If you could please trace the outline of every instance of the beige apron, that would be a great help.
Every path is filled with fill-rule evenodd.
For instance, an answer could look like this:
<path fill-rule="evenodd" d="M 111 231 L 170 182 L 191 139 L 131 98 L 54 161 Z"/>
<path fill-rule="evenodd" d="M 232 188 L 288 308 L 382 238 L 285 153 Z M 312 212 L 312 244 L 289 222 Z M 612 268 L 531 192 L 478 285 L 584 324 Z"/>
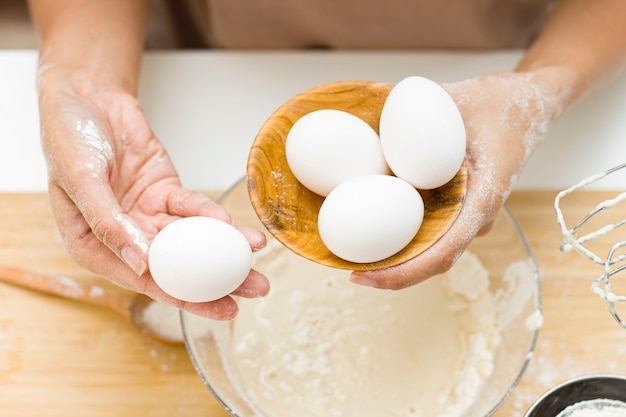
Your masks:
<path fill-rule="evenodd" d="M 438 48 L 520 48 L 528 45 L 540 29 L 550 9 L 551 0 L 153 0 L 153 11 L 149 31 L 148 48 L 166 48 L 171 47 L 196 48 L 207 47 L 237 49 L 322 47 L 327 48 L 375 49 Z"/>

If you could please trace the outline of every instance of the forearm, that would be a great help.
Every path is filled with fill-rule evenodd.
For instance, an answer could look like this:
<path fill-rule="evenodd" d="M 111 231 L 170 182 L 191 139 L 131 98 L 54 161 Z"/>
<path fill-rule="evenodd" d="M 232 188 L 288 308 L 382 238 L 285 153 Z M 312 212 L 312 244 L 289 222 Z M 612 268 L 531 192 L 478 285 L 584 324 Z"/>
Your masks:
<path fill-rule="evenodd" d="M 39 83 L 41 88 L 60 80 L 70 81 L 73 88 L 90 89 L 100 86 L 120 88 L 132 94 L 136 94 L 148 12 L 148 0 L 110 0 L 106 1 L 80 0 L 29 0 L 32 16 L 41 36 L 40 76 Z"/>
<path fill-rule="evenodd" d="M 576 101 L 595 88 L 606 82 L 623 67 L 626 56 L 626 1 L 622 0 L 559 0 L 556 5 L 542 32 L 519 63 L 516 70 L 522 72 L 534 71 L 543 73 L 547 81 L 553 84 L 554 91 L 561 94 L 563 101 L 562 105 L 566 107 Z"/>

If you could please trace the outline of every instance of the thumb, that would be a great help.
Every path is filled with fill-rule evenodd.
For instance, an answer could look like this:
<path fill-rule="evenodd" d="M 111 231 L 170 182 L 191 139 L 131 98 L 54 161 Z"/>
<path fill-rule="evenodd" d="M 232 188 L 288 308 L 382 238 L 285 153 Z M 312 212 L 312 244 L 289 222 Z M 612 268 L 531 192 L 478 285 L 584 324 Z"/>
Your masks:
<path fill-rule="evenodd" d="M 119 231 L 118 239 L 114 239 L 110 242 L 106 242 L 106 233 L 103 237 L 103 243 L 113 250 L 137 275 L 141 276 L 146 271 L 147 267 L 148 241 L 144 233 L 130 216 L 120 211 L 113 214 L 113 218 L 114 222 L 111 228 L 114 232 L 120 225 L 122 230 Z M 121 243 L 117 243 L 120 241 L 121 237 Z"/>
<path fill-rule="evenodd" d="M 494 224 L 494 220 L 492 220 L 482 226 L 478 231 L 476 235 L 477 236 L 483 236 L 487 234 L 492 228 Z"/>
<path fill-rule="evenodd" d="M 147 268 L 147 255 L 149 246 L 147 237 L 134 220 L 124 212 L 109 186 L 105 183 L 97 181 L 90 181 L 90 184 L 83 184 L 79 201 L 70 196 L 80 211 L 96 239 L 101 242 L 138 275 L 143 275 Z"/>

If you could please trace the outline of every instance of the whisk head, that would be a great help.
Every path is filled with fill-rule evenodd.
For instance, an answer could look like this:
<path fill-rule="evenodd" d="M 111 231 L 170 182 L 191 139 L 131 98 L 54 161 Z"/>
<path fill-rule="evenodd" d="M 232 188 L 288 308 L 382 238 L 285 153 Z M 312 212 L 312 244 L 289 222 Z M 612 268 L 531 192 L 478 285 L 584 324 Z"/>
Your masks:
<path fill-rule="evenodd" d="M 566 224 L 561 206 L 563 198 L 577 191 L 597 183 L 606 177 L 626 167 L 626 162 L 603 172 L 593 175 L 558 193 L 554 201 L 557 220 L 563 237 L 560 247 L 562 251 L 575 251 L 591 261 L 602 266 L 602 273 L 591 283 L 591 290 L 603 300 L 608 310 L 621 327 L 626 328 L 626 322 L 620 318 L 617 309 L 617 304 L 626 301 L 626 296 L 615 294 L 611 287 L 611 281 L 614 276 L 626 268 L 626 253 L 622 252 L 626 245 L 626 240 L 619 240 L 612 245 L 605 256 L 599 255 L 586 246 L 589 243 L 603 237 L 607 236 L 626 223 L 626 218 L 614 219 L 606 223 L 600 222 L 592 227 L 592 231 L 582 233 L 583 226 L 590 224 L 608 210 L 614 208 L 626 200 L 626 192 L 621 193 L 612 198 L 605 200 L 598 204 L 570 229 Z"/>

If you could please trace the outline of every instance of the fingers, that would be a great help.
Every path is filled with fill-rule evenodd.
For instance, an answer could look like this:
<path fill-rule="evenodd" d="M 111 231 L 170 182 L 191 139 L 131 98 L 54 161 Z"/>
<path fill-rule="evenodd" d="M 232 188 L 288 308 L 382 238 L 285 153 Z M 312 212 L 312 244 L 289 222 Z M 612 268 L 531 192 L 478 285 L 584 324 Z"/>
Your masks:
<path fill-rule="evenodd" d="M 153 299 L 162 303 L 168 304 L 196 315 L 215 320 L 230 320 L 237 316 L 238 310 L 237 302 L 230 296 L 226 296 L 216 300 L 204 303 L 194 303 L 182 301 L 172 297 L 161 290 L 152 279 L 144 281 L 148 284 L 144 293 Z"/>
<path fill-rule="evenodd" d="M 237 304 L 233 298 L 229 296 L 227 296 L 209 303 L 184 303 L 181 308 L 184 310 L 202 317 L 214 320 L 232 320 L 237 316 L 238 310 Z"/>
<path fill-rule="evenodd" d="M 242 284 L 232 293 L 235 295 L 247 298 L 256 298 L 265 296 L 269 292 L 270 288 L 269 280 L 262 274 L 252 269 L 249 274 Z"/>
<path fill-rule="evenodd" d="M 381 289 L 387 289 L 396 290 L 406 288 L 417 284 L 436 275 L 443 273 L 450 269 L 458 257 L 462 252 L 461 248 L 456 246 L 453 249 L 446 240 L 442 239 L 422 254 L 402 264 L 393 267 L 371 271 L 356 271 L 351 274 L 350 280 L 355 283 L 361 285 L 369 286 Z"/>
<path fill-rule="evenodd" d="M 68 251 L 77 262 L 92 271 L 107 277 L 113 282 L 123 287 L 201 316 L 217 320 L 229 320 L 236 316 L 238 309 L 235 301 L 229 296 L 207 303 L 187 303 L 176 299 L 163 292 L 146 272 L 147 262 L 143 256 L 148 251 L 148 244 L 144 234 L 130 216 L 120 212 L 109 215 L 120 207 L 115 202 L 107 209 L 103 202 L 107 198 L 91 199 L 94 204 L 98 202 L 100 207 L 91 207 L 85 203 L 81 204 L 88 215 L 83 217 L 83 214 L 65 192 L 60 187 L 50 186 L 50 195 Z M 177 205 L 177 214 L 214 214 L 224 217 L 225 210 L 203 196 L 195 193 L 188 193 L 185 202 Z M 232 293 L 240 297 L 252 298 L 264 296 L 269 290 L 269 282 L 266 277 L 255 271 L 251 271 L 240 287 Z M 262 232 L 249 228 L 240 228 L 242 233 L 250 243 L 252 250 L 258 250 L 265 246 L 266 240 Z M 128 239 L 140 249 L 141 256 L 129 250 L 128 243 L 117 250 L 117 244 Z M 105 193 L 101 187 L 93 186 L 101 195 Z M 89 194 L 85 192 L 83 199 Z"/>
<path fill-rule="evenodd" d="M 111 186 L 110 180 L 114 156 L 109 155 L 105 159 L 100 153 L 92 155 L 89 151 L 85 156 L 78 151 L 75 157 L 65 169 L 56 169 L 51 177 L 50 195 L 52 206 L 66 244 L 81 264 L 93 265 L 101 255 L 95 250 L 107 250 L 92 241 L 89 246 L 94 253 L 86 252 L 83 247 L 85 237 L 90 238 L 94 237 L 113 253 L 138 275 L 142 275 L 147 267 L 148 240 L 143 231 L 130 216 L 124 212 Z M 68 158 L 68 149 L 64 148 L 49 158 L 58 158 L 57 165 Z M 107 143 L 93 126 L 88 133 L 103 143 Z M 105 148 L 112 152 L 111 146 Z"/>
<path fill-rule="evenodd" d="M 212 217 L 229 223 L 233 223 L 230 214 L 222 207 L 213 201 L 206 195 L 188 190 L 176 185 L 170 190 L 167 199 L 167 212 L 174 216 L 184 217 L 197 216 L 201 216 Z"/>
<path fill-rule="evenodd" d="M 96 238 L 100 241 L 140 277 L 145 272 L 147 267 L 148 240 L 144 232 L 137 224 L 133 218 L 123 212 L 109 187 L 96 184 L 90 184 L 82 187 L 81 197 L 82 197 L 79 207 L 86 221 Z"/>
<path fill-rule="evenodd" d="M 456 220 L 447 233 L 437 242 L 422 254 L 402 264 L 393 267 L 372 271 L 357 271 L 353 272 L 350 279 L 354 283 L 382 289 L 390 289 L 394 290 L 401 289 L 417 284 L 431 277 L 444 273 L 450 269 L 483 227 L 490 224 L 497 208 L 491 205 L 489 210 L 485 209 L 483 199 L 474 199 L 470 197 L 466 201 L 464 206 Z M 493 216 L 487 213 L 494 212 Z"/>
<path fill-rule="evenodd" d="M 138 282 L 134 277 L 133 281 L 138 283 L 135 291 L 141 292 L 158 301 L 169 304 L 194 314 L 214 320 L 229 320 L 235 318 L 238 312 L 237 302 L 230 296 L 233 295 L 248 298 L 256 298 L 266 296 L 270 287 L 268 279 L 262 274 L 252 269 L 242 284 L 232 294 L 210 302 L 196 303 L 182 301 L 175 298 L 162 291 L 148 273 L 144 275 L 142 282 Z"/>
<path fill-rule="evenodd" d="M 109 273 L 119 268 L 122 251 L 115 253 L 102 239 L 97 236 L 98 231 L 110 236 L 116 232 L 107 228 L 106 222 L 113 223 L 118 233 L 126 233 L 125 230 L 133 231 L 136 244 L 143 251 L 147 250 L 147 244 L 143 238 L 143 233 L 135 227 L 130 218 L 121 217 L 118 212 L 119 221 L 114 220 L 114 216 L 102 215 L 102 219 L 95 222 L 95 226 L 90 225 L 89 218 L 78 208 L 74 200 L 60 186 L 50 185 L 49 190 L 50 201 L 64 245 L 72 258 L 81 265 L 109 277 Z M 142 275 L 146 268 L 145 262 L 140 257 L 133 269 L 137 275 Z M 88 209 L 92 216 L 98 216 L 98 210 L 90 207 Z M 119 207 L 114 202 L 111 211 Z M 128 251 L 124 254 L 129 257 Z"/>
<path fill-rule="evenodd" d="M 235 301 L 230 295 L 208 303 L 184 303 L 183 308 L 185 310 L 201 316 L 215 320 L 230 320 L 236 317 L 239 310 Z M 270 287 L 268 279 L 257 271 L 251 270 L 249 275 L 239 288 L 231 294 L 234 295 L 247 298 L 256 298 L 265 296 L 269 291 Z"/>
<path fill-rule="evenodd" d="M 257 251 L 265 247 L 266 243 L 266 237 L 264 233 L 256 229 L 248 227 L 238 227 L 239 230 L 249 242 L 253 251 Z"/>
<path fill-rule="evenodd" d="M 204 194 L 192 192 L 181 187 L 177 187 L 167 199 L 167 206 L 168 212 L 174 216 L 180 217 L 201 216 L 213 217 L 231 224 L 234 223 L 228 211 L 213 201 Z M 240 231 L 248 241 L 253 251 L 261 250 L 266 245 L 266 237 L 261 231 L 248 227 L 238 227 Z M 173 217 L 170 221 L 176 220 Z"/>
<path fill-rule="evenodd" d="M 188 303 L 174 298 L 163 292 L 155 283 L 148 271 L 148 253 L 150 240 L 166 225 L 181 217 L 198 216 L 212 217 L 232 224 L 231 216 L 224 208 L 212 201 L 205 195 L 184 189 L 168 156 L 137 109 L 136 102 L 117 101 L 113 112 L 106 113 L 86 102 L 70 100 L 66 105 L 74 111 L 68 116 L 58 117 L 57 108 L 47 113 L 50 124 L 43 129 L 42 139 L 50 174 L 50 201 L 67 251 L 77 263 L 123 287 L 196 314 L 220 320 L 233 318 L 237 313 L 236 301 L 230 295 L 208 303 Z M 266 277 L 252 270 L 233 295 L 250 298 L 264 296 L 269 290 L 269 283 Z M 266 243 L 264 233 L 248 228 L 240 228 L 253 251 L 261 249 Z M 119 113 L 125 117 L 115 117 Z"/>
<path fill-rule="evenodd" d="M 494 220 L 492 220 L 482 226 L 479 230 L 476 236 L 483 236 L 490 232 L 493 227 L 494 224 Z"/>

